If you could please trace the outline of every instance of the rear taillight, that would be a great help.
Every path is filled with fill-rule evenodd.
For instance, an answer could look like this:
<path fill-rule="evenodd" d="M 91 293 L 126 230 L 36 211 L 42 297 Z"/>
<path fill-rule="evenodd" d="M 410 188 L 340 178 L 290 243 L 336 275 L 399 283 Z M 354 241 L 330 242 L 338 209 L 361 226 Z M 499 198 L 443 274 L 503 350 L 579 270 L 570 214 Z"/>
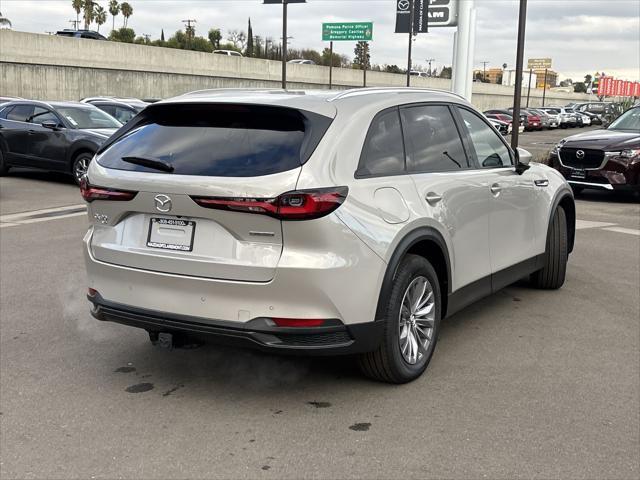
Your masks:
<path fill-rule="evenodd" d="M 327 215 L 337 209 L 345 201 L 348 191 L 348 187 L 333 187 L 321 189 L 305 190 L 288 192 L 273 198 L 222 197 L 191 197 L 198 205 L 207 208 L 266 215 L 283 220 L 306 220 L 319 218 Z"/>
<path fill-rule="evenodd" d="M 96 200 L 119 201 L 126 201 L 131 200 L 136 196 L 137 192 L 113 189 L 95 186 L 89 184 L 85 176 L 80 183 L 80 191 L 82 196 L 85 201 L 90 202 Z"/>

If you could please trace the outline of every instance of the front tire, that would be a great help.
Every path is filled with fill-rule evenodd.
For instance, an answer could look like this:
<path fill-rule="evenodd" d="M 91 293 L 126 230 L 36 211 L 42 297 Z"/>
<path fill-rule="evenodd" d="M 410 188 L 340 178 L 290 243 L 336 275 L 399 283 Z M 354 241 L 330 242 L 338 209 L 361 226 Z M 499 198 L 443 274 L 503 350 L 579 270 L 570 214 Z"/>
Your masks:
<path fill-rule="evenodd" d="M 419 377 L 425 370 L 433 354 L 439 333 L 441 310 L 441 293 L 437 275 L 431 264 L 425 258 L 415 255 L 407 255 L 398 268 L 389 297 L 385 300 L 386 308 L 383 340 L 377 350 L 360 355 L 358 359 L 359 366 L 365 375 L 375 380 L 399 384 L 409 382 Z"/>
<path fill-rule="evenodd" d="M 536 288 L 545 289 L 558 289 L 564 284 L 566 273 L 566 268 L 568 257 L 568 234 L 567 229 L 566 214 L 563 208 L 559 206 L 556 209 L 547 237 L 547 240 L 544 267 L 532 275 L 532 283 Z"/>

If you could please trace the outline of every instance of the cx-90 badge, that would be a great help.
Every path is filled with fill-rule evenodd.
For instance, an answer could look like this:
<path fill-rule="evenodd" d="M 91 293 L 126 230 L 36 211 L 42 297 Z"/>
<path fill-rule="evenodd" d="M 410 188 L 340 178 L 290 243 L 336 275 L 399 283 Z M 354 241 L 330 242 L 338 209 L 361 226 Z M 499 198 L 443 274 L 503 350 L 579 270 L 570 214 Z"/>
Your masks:
<path fill-rule="evenodd" d="M 154 197 L 155 207 L 160 212 L 166 213 L 170 211 L 172 207 L 172 202 L 169 196 L 163 194 L 159 194 Z"/>

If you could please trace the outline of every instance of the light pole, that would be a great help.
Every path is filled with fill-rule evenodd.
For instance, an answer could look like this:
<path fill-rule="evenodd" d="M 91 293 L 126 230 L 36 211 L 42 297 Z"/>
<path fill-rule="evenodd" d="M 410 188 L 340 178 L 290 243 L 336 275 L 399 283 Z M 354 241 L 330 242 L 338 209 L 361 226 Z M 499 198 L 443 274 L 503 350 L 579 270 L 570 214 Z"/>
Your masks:
<path fill-rule="evenodd" d="M 525 39 L 527 4 L 527 0 L 520 0 L 517 46 L 516 65 L 516 76 L 514 96 L 514 106 L 513 125 L 511 145 L 514 152 L 518 148 L 520 116 L 522 85 L 522 73 L 524 53 Z"/>

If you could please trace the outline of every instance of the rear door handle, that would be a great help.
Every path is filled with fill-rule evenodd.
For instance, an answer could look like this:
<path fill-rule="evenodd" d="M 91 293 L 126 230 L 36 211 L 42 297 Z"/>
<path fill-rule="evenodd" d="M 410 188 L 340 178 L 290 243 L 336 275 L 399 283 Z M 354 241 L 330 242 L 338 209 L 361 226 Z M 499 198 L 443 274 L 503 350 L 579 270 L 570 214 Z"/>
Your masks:
<path fill-rule="evenodd" d="M 439 202 L 442 198 L 442 196 L 434 192 L 428 192 L 425 197 L 426 201 L 431 205 L 434 205 Z"/>
<path fill-rule="evenodd" d="M 492 194 L 497 197 L 500 193 L 502 189 L 502 188 L 499 184 L 495 183 L 496 184 L 491 185 L 490 189 Z"/>
<path fill-rule="evenodd" d="M 543 179 L 539 180 L 534 180 L 534 184 L 539 187 L 546 187 L 549 185 L 549 181 L 546 179 Z"/>

